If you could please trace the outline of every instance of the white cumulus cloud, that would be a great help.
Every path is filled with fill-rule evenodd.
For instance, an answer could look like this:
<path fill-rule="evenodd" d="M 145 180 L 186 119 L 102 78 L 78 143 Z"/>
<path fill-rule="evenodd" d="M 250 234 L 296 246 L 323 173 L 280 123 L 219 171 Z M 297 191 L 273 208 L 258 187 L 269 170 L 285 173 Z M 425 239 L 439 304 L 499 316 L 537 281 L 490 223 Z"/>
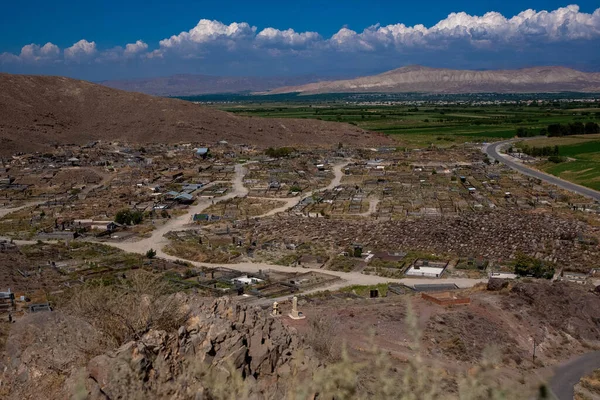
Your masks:
<path fill-rule="evenodd" d="M 77 64 L 79 68 L 102 68 L 101 64 L 118 64 L 121 69 L 144 65 L 147 71 L 166 73 L 185 70 L 216 74 L 240 73 L 249 74 L 312 72 L 320 70 L 336 71 L 342 68 L 369 71 L 413 63 L 452 67 L 488 68 L 548 64 L 577 64 L 590 69 L 598 69 L 597 48 L 600 48 L 600 7 L 591 13 L 582 12 L 576 4 L 548 11 L 528 9 L 512 16 L 505 16 L 493 10 L 482 15 L 471 15 L 465 12 L 454 12 L 431 26 L 419 24 L 409 26 L 400 22 L 388 25 L 374 24 L 359 32 L 345 26 L 330 37 L 324 37 L 317 32 L 299 32 L 291 28 L 281 29 L 266 27 L 260 30 L 246 22 L 225 23 L 217 20 L 202 19 L 192 28 L 150 44 L 141 39 L 134 42 L 98 50 L 94 41 L 80 40 L 62 51 L 50 41 L 44 45 L 30 44 L 23 47 L 20 53 L 0 53 L 0 65 L 11 65 L 10 69 L 19 71 L 40 64 L 40 69 L 48 65 Z"/>
<path fill-rule="evenodd" d="M 418 46 L 442 47 L 451 42 L 461 41 L 475 45 L 483 41 L 490 43 L 520 45 L 526 42 L 561 42 L 582 39 L 600 39 L 600 8 L 592 14 L 582 13 L 577 5 L 570 5 L 553 11 L 535 11 L 530 9 L 508 18 L 497 12 L 489 12 L 481 16 L 474 16 L 463 12 L 453 13 L 430 28 L 420 25 L 409 27 L 402 24 L 396 24 L 384 26 L 372 26 L 359 33 L 347 28 L 340 29 L 329 41 L 330 45 L 335 48 L 348 51 L 363 50 L 375 50 L 382 47 L 411 48 Z"/>
<path fill-rule="evenodd" d="M 162 40 L 159 43 L 160 49 L 154 52 L 155 56 L 159 56 L 166 51 L 171 50 L 182 52 L 189 52 L 187 56 L 194 56 L 193 51 L 204 48 L 202 46 L 218 44 L 225 46 L 229 49 L 234 49 L 237 42 L 254 39 L 256 28 L 245 22 L 239 23 L 235 22 L 228 25 L 224 24 L 220 21 L 201 19 L 195 27 L 189 30 Z"/>
<path fill-rule="evenodd" d="M 148 49 L 148 45 L 144 42 L 142 40 L 138 40 L 134 43 L 130 43 L 125 45 L 124 55 L 127 56 L 131 57 L 146 51 Z"/>
<path fill-rule="evenodd" d="M 19 56 L 22 60 L 33 61 L 46 60 L 51 59 L 55 59 L 59 56 L 60 52 L 59 47 L 49 42 L 42 46 L 35 44 L 31 44 L 27 45 L 22 48 Z"/>
<path fill-rule="evenodd" d="M 49 42 L 42 46 L 33 43 L 23 46 L 18 56 L 11 53 L 4 53 L 0 54 L 0 62 L 13 62 L 38 63 L 58 60 L 60 53 L 59 47 Z"/>
<path fill-rule="evenodd" d="M 96 44 L 94 41 L 90 42 L 84 39 L 82 39 L 64 50 L 64 57 L 66 61 L 81 61 L 89 59 L 97 53 Z"/>
<path fill-rule="evenodd" d="M 280 30 L 268 27 L 264 29 L 256 35 L 256 39 L 259 44 L 266 47 L 278 47 L 301 48 L 307 47 L 322 40 L 321 35 L 316 32 L 297 32 L 292 29 Z"/>

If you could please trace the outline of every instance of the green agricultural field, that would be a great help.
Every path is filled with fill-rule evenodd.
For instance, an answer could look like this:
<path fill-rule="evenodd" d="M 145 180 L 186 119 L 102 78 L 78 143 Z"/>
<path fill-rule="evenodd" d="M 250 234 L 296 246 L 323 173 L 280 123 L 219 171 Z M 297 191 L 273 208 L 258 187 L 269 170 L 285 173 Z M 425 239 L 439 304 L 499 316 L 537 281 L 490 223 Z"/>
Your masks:
<path fill-rule="evenodd" d="M 237 104 L 229 103 L 212 105 L 235 114 L 258 117 L 314 119 L 326 121 L 350 123 L 366 130 L 381 132 L 397 139 L 400 146 L 413 148 L 434 145 L 443 147 L 465 142 L 487 142 L 515 137 L 517 128 L 524 128 L 533 132 L 541 131 L 550 124 L 595 121 L 600 123 L 600 115 L 597 103 L 555 103 L 550 101 L 540 106 L 532 106 L 525 104 L 504 103 L 495 105 L 480 105 L 476 102 L 469 104 L 440 104 L 433 101 L 411 105 L 394 104 L 384 105 L 375 103 L 355 104 L 356 99 L 349 95 L 345 98 L 341 95 L 329 96 L 295 97 L 291 96 L 283 97 L 270 96 L 263 100 L 275 100 L 275 102 L 257 102 L 263 98 L 256 96 L 243 97 Z"/>
<path fill-rule="evenodd" d="M 569 160 L 558 164 L 549 162 L 543 164 L 539 167 L 545 171 L 561 178 L 596 190 L 600 190 L 600 140 L 587 140 L 584 138 L 579 139 L 579 142 L 574 142 L 572 138 L 550 138 L 554 144 L 558 146 L 560 155 L 568 158 Z M 560 139 L 568 144 L 561 145 Z M 591 135 L 596 137 L 598 135 Z"/>
<path fill-rule="evenodd" d="M 541 170 L 564 179 L 596 190 L 600 190 L 600 134 L 589 134 L 587 135 L 578 135 L 562 137 L 544 137 L 515 143 L 514 147 L 521 147 L 522 143 L 530 147 L 558 147 L 559 156 L 564 157 L 565 161 L 557 163 L 547 161 L 537 166 Z"/>
<path fill-rule="evenodd" d="M 487 94 L 459 95 L 431 95 L 411 93 L 405 94 L 337 94 L 298 96 L 294 94 L 260 96 L 242 95 L 219 95 L 190 98 L 186 100 L 205 102 L 214 107 L 237 114 L 256 117 L 314 119 L 325 121 L 349 123 L 366 130 L 384 133 L 398 141 L 398 147 L 421 148 L 430 146 L 447 147 L 466 142 L 482 143 L 515 138 L 518 128 L 534 135 L 547 129 L 548 125 L 593 122 L 600 123 L 600 101 L 573 100 L 569 101 L 558 101 L 558 99 L 573 99 L 596 98 L 597 95 L 559 93 L 555 94 Z M 600 189 L 600 134 L 563 137 L 551 137 L 531 140 L 526 143 L 531 147 L 560 146 L 559 154 L 571 160 L 564 163 L 545 163 L 539 167 L 552 174 L 595 189 Z M 530 103 L 533 98 L 539 102 Z"/>

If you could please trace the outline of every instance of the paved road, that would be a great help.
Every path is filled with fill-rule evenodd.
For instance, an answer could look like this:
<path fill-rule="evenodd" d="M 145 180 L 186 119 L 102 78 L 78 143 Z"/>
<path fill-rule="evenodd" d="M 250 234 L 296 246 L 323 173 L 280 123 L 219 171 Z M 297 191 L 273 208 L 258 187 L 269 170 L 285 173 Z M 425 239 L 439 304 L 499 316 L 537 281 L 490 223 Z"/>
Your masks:
<path fill-rule="evenodd" d="M 592 198 L 596 201 L 600 201 L 600 192 L 572 183 L 528 167 L 519 162 L 513 161 L 512 157 L 506 155 L 500 154 L 498 150 L 503 146 L 516 140 L 516 139 L 488 144 L 484 149 L 484 152 L 489 156 L 517 171 L 529 176 L 540 179 L 548 183 L 552 184 L 569 191 L 577 193 L 584 196 Z"/>
<path fill-rule="evenodd" d="M 550 387 L 555 397 L 559 400 L 572 400 L 574 396 L 574 387 L 582 377 L 592 372 L 596 369 L 600 368 L 600 351 L 585 354 L 558 367 L 551 381 Z M 600 192 L 572 183 L 528 167 L 519 162 L 515 161 L 511 157 L 504 154 L 500 154 L 498 150 L 504 146 L 515 140 L 511 140 L 494 143 L 484 147 L 484 152 L 491 157 L 519 172 L 557 186 L 563 189 L 600 201 Z"/>
<path fill-rule="evenodd" d="M 582 377 L 589 374 L 600 367 L 600 351 L 597 351 L 585 354 L 558 367 L 551 381 L 550 387 L 555 397 L 559 400 L 573 400 L 574 396 L 574 387 Z"/>

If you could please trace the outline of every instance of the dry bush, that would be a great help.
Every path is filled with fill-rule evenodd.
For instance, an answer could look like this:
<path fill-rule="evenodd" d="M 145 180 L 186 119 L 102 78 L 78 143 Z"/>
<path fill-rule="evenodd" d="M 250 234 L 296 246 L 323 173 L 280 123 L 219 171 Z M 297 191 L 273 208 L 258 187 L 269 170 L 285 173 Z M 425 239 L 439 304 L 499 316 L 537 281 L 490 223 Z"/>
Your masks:
<path fill-rule="evenodd" d="M 130 340 L 138 340 L 151 329 L 170 331 L 178 329 L 188 319 L 188 311 L 180 295 L 171 293 L 171 288 L 161 275 L 141 270 L 129 273 L 129 279 L 120 279 L 115 285 L 105 286 L 97 284 L 86 285 L 75 292 L 66 307 L 67 312 L 87 321 L 98 329 L 118 346 Z"/>
<path fill-rule="evenodd" d="M 307 344 L 313 348 L 321 360 L 328 362 L 334 362 L 340 360 L 342 352 L 342 347 L 337 335 L 337 324 L 329 317 L 323 314 L 316 314 L 309 319 L 309 325 L 310 329 L 305 338 Z"/>

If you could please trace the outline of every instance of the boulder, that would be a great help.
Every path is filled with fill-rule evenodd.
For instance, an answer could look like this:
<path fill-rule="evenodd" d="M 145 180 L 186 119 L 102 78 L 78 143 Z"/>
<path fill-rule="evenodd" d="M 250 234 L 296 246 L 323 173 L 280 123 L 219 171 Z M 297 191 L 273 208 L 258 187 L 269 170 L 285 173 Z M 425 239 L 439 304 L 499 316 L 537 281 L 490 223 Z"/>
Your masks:
<path fill-rule="evenodd" d="M 505 288 L 509 286 L 509 282 L 507 279 L 493 278 L 489 278 L 487 286 L 487 290 L 492 291 L 498 291 Z"/>

